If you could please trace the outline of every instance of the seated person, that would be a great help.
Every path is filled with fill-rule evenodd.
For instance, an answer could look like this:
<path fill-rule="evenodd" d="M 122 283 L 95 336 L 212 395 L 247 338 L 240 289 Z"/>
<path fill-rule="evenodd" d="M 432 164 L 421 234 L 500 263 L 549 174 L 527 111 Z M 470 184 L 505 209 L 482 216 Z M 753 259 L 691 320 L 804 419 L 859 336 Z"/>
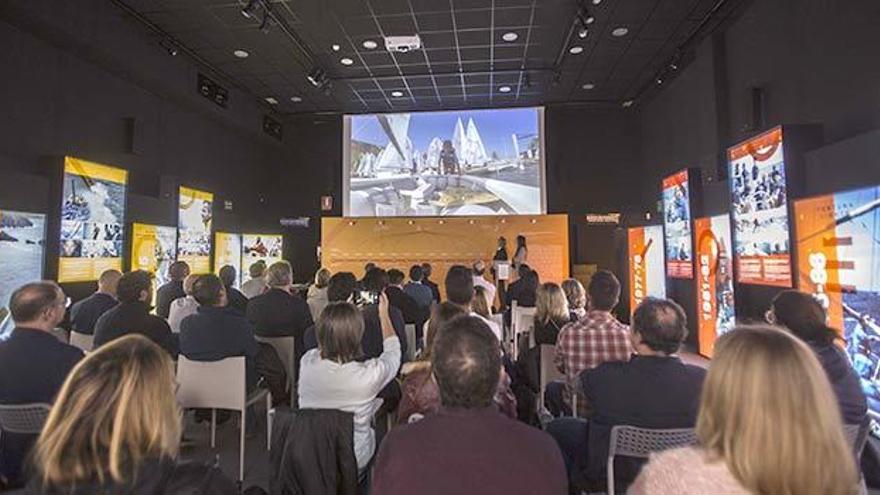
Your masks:
<path fill-rule="evenodd" d="M 431 362 L 433 375 L 438 385 L 442 407 L 438 412 L 419 421 L 393 429 L 384 439 L 373 470 L 371 492 L 384 495 L 441 494 L 564 494 L 567 488 L 564 466 L 559 450 L 546 433 L 511 419 L 499 413 L 493 399 L 497 391 L 501 368 L 501 350 L 499 342 L 485 323 L 477 317 L 459 316 L 448 323 L 433 342 Z"/>
<path fill-rule="evenodd" d="M 327 288 L 330 279 L 332 275 L 329 269 L 321 267 L 316 273 L 314 279 L 314 283 L 308 288 L 306 300 L 309 306 L 313 320 L 316 322 L 324 308 L 328 303 Z"/>
<path fill-rule="evenodd" d="M 185 296 L 177 299 L 170 304 L 169 315 L 167 319 L 173 333 L 177 334 L 180 333 L 180 324 L 183 319 L 197 312 L 199 304 L 193 296 L 193 286 L 200 275 L 190 274 L 184 280 L 183 285 Z"/>
<path fill-rule="evenodd" d="M 381 355 L 384 349 L 378 303 L 367 303 L 360 306 L 365 322 L 365 328 L 362 345 L 364 357 L 368 358 L 376 358 Z M 366 273 L 362 282 L 365 291 L 375 294 L 383 294 L 389 285 L 389 278 L 387 272 L 380 268 L 373 268 Z M 392 304 L 389 298 L 389 313 L 395 333 L 399 338 L 403 356 L 407 356 L 408 343 L 406 337 L 404 313 Z"/>
<path fill-rule="evenodd" d="M 405 364 L 402 370 L 403 380 L 401 385 L 402 397 L 397 413 L 397 424 L 404 424 L 436 412 L 440 409 L 440 399 L 439 390 L 436 383 L 432 378 L 431 357 L 433 344 L 446 327 L 447 323 L 458 316 L 468 315 L 462 307 L 446 302 L 434 306 L 428 328 L 426 343 L 426 348 L 417 361 Z M 495 403 L 501 412 L 516 420 L 516 401 L 510 389 L 510 379 L 506 372 L 502 370 L 502 377 L 499 381 L 495 397 Z"/>
<path fill-rule="evenodd" d="M 640 304 L 634 313 L 631 337 L 635 353 L 628 362 L 607 362 L 581 374 L 581 391 L 590 407 L 589 422 L 578 418 L 559 418 L 549 423 L 547 430 L 559 443 L 572 474 L 577 479 L 582 473 L 590 483 L 600 486 L 604 484 L 606 477 L 606 465 L 611 427 L 618 425 L 628 425 L 646 428 L 694 428 L 705 369 L 682 363 L 676 354 L 687 335 L 686 317 L 682 308 L 672 301 L 649 298 Z M 615 481 L 622 488 L 633 481 L 642 462 L 626 458 L 616 460 Z M 584 452 L 586 455 L 586 469 L 582 472 Z"/>
<path fill-rule="evenodd" d="M 143 336 L 133 334 L 118 339 L 97 349 L 74 368 L 61 390 L 35 448 L 35 474 L 28 487 L 27 494 L 86 494 L 185 493 L 197 495 L 233 495 L 239 493 L 237 486 L 217 468 L 195 463 L 185 463 L 177 460 L 182 433 L 181 414 L 176 400 L 174 366 L 167 353 Z"/>
<path fill-rule="evenodd" d="M 250 278 L 242 284 L 242 293 L 250 300 L 262 294 L 268 289 L 266 273 L 267 269 L 266 262 L 263 260 L 258 260 L 249 266 L 248 272 Z"/>
<path fill-rule="evenodd" d="M 360 362 L 355 359 L 359 356 L 364 329 L 364 320 L 360 312 L 353 304 L 345 302 L 331 302 L 324 310 L 317 324 L 318 349 L 309 350 L 303 357 L 301 362 L 298 391 L 299 407 L 305 409 L 336 409 L 354 414 L 354 449 L 359 471 L 364 473 L 373 457 L 376 443 L 374 432 L 371 425 L 375 413 L 381 408 L 383 400 L 376 396 L 394 379 L 401 364 L 401 346 L 391 322 L 388 299 L 382 294 L 378 305 L 383 341 L 383 351 L 379 357 Z"/>
<path fill-rule="evenodd" d="M 767 314 L 767 319 L 770 323 L 780 325 L 807 344 L 816 355 L 828 378 L 839 403 L 844 424 L 864 425 L 867 415 L 867 401 L 858 376 L 852 366 L 849 358 L 840 343 L 844 343 L 838 332 L 828 326 L 826 313 L 820 302 L 809 294 L 793 290 L 786 290 L 781 292 L 774 298 L 770 309 Z"/>
<path fill-rule="evenodd" d="M 119 304 L 102 315 L 96 323 L 94 337 L 94 349 L 117 338 L 130 334 L 137 333 L 145 336 L 167 351 L 175 360 L 178 352 L 177 338 L 164 318 L 149 313 L 152 294 L 152 274 L 142 270 L 137 270 L 123 275 L 118 282 L 117 293 Z"/>
<path fill-rule="evenodd" d="M 517 301 L 518 306 L 525 307 L 535 307 L 537 295 L 536 294 L 539 283 L 539 278 L 537 273 L 526 264 L 520 264 L 517 270 L 518 278 L 507 287 L 505 298 L 505 304 L 509 309 L 512 305 L 513 301 Z"/>
<path fill-rule="evenodd" d="M 156 314 L 161 317 L 167 319 L 170 313 L 170 306 L 173 301 L 186 296 L 183 287 L 183 281 L 190 273 L 190 267 L 186 262 L 180 261 L 175 261 L 168 267 L 168 274 L 170 281 L 159 288 L 157 292 L 156 310 Z"/>
<path fill-rule="evenodd" d="M 490 307 L 487 302 L 486 291 L 484 287 L 479 285 L 474 286 L 475 295 L 471 305 L 472 311 L 484 319 L 491 320 L 492 316 L 492 312 Z"/>
<path fill-rule="evenodd" d="M 841 433 L 843 427 L 834 395 L 822 370 L 806 345 L 779 329 L 767 327 L 740 327 L 719 337 L 703 388 L 696 428 L 699 446 L 672 449 L 653 455 L 629 491 L 632 495 L 773 494 L 796 494 L 837 495 L 865 493 L 858 489 L 859 475 L 851 446 Z"/>
<path fill-rule="evenodd" d="M 559 285 L 551 282 L 547 282 L 539 286 L 536 296 L 536 311 L 533 331 L 536 344 L 555 345 L 560 331 L 570 320 L 570 314 L 567 300 L 563 291 Z"/>
<path fill-rule="evenodd" d="M 585 316 L 587 311 L 586 310 L 587 301 L 585 288 L 579 280 L 571 278 L 563 281 L 562 288 L 566 296 L 568 302 L 570 313 L 570 320 L 575 321 Z"/>
<path fill-rule="evenodd" d="M 445 282 L 446 297 L 448 302 L 458 305 L 470 315 L 475 316 L 483 320 L 501 342 L 503 337 L 501 326 L 496 322 L 481 316 L 473 311 L 472 304 L 475 297 L 475 293 L 472 270 L 462 265 L 454 265 L 448 270 Z"/>
<path fill-rule="evenodd" d="M 477 260 L 472 264 L 474 282 L 475 288 L 479 287 L 483 289 L 482 294 L 486 301 L 487 306 L 491 309 L 494 305 L 497 288 L 494 284 L 485 278 L 486 270 L 485 263 L 481 260 Z"/>
<path fill-rule="evenodd" d="M 98 282 L 98 290 L 90 296 L 74 304 L 70 310 L 71 329 L 79 334 L 93 335 L 95 324 L 100 316 L 117 304 L 116 291 L 118 282 L 122 275 L 118 270 L 112 269 L 103 272 L 100 276 Z"/>
<path fill-rule="evenodd" d="M 400 310 L 406 324 L 414 324 L 420 327 L 428 319 L 428 308 L 420 305 L 417 301 L 406 293 L 403 286 L 404 276 L 402 271 L 396 269 L 392 269 L 387 272 L 388 278 L 388 285 L 385 289 L 385 293 L 389 299 L 389 303 Z"/>
<path fill-rule="evenodd" d="M 424 273 L 420 265 L 413 265 L 410 269 L 409 273 L 410 281 L 404 287 L 404 291 L 411 297 L 416 300 L 419 305 L 424 308 L 430 308 L 434 302 L 434 297 L 431 288 L 423 283 Z"/>
<path fill-rule="evenodd" d="M 239 312 L 244 316 L 246 313 L 247 307 L 249 300 L 244 294 L 235 287 L 237 279 L 237 271 L 232 265 L 225 265 L 219 270 L 218 275 L 223 283 L 227 294 L 228 307 Z"/>
<path fill-rule="evenodd" d="M 10 310 L 15 326 L 8 339 L 0 342 L 0 404 L 52 403 L 69 372 L 84 355 L 79 349 L 61 342 L 51 333 L 64 319 L 66 298 L 60 287 L 53 282 L 46 281 L 26 284 L 13 292 L 10 299 Z M 3 432 L 0 436 L 0 475 L 12 488 L 24 482 L 22 464 L 36 436 Z"/>
<path fill-rule="evenodd" d="M 252 328 L 244 315 L 228 306 L 228 300 L 224 285 L 218 276 L 210 274 L 200 276 L 193 286 L 193 296 L 199 305 L 196 313 L 185 318 L 181 324 L 180 343 L 180 352 L 190 360 L 199 361 L 216 361 L 229 357 L 242 356 L 246 358 L 246 380 L 249 391 L 254 388 L 260 376 L 264 376 L 276 403 L 288 400 L 286 371 L 273 348 L 267 344 L 260 345 L 255 339 Z"/>

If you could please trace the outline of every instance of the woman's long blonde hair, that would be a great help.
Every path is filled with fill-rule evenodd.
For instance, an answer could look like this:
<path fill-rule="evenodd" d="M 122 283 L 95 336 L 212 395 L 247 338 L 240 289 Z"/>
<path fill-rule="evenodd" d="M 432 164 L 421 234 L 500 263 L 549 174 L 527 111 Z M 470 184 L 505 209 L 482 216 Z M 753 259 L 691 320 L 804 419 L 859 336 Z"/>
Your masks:
<path fill-rule="evenodd" d="M 129 335 L 102 346 L 82 360 L 70 373 L 61 389 L 36 445 L 34 456 L 44 487 L 66 488 L 78 483 L 97 481 L 103 484 L 111 480 L 118 483 L 130 482 L 141 461 L 147 458 L 176 457 L 181 433 L 181 415 L 175 396 L 175 378 L 172 361 L 165 351 L 145 337 L 138 335 Z"/>
<path fill-rule="evenodd" d="M 700 443 L 713 455 L 722 458 L 733 475 L 749 492 L 758 495 L 830 495 L 855 493 L 858 481 L 853 452 L 845 438 L 839 409 L 826 375 L 810 348 L 787 333 L 774 327 L 756 326 L 739 328 L 719 338 L 704 386 L 696 429 Z"/>
<path fill-rule="evenodd" d="M 539 286 L 536 292 L 536 306 L 535 321 L 547 326 L 551 322 L 561 323 L 570 319 L 568 301 L 565 294 L 559 285 L 550 281 Z"/>

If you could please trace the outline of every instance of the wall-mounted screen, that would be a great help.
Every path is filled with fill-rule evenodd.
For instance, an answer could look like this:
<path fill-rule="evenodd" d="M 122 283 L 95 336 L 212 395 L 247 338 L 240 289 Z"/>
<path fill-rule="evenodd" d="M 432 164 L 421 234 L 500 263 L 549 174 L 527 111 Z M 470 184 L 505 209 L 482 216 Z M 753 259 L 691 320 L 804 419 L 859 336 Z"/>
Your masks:
<path fill-rule="evenodd" d="M 107 269 L 121 270 L 125 219 L 127 175 L 127 170 L 65 156 L 64 163 L 58 282 L 70 282 L 94 281 Z"/>
<path fill-rule="evenodd" d="M 416 216 L 545 214 L 546 210 L 544 175 L 543 108 L 502 109 L 401 113 L 344 116 L 344 165 L 343 212 L 345 216 Z"/>
<path fill-rule="evenodd" d="M 219 274 L 220 269 L 228 264 L 236 269 L 236 280 L 235 287 L 239 287 L 241 282 L 243 268 L 242 267 L 242 235 L 236 233 L 216 232 L 215 240 L 214 273 Z"/>
<path fill-rule="evenodd" d="M 664 263 L 663 236 L 663 226 L 656 226 L 634 227 L 628 229 L 628 251 L 630 302 L 630 312 L 634 312 L 635 308 L 647 297 L 666 298 L 666 281 Z"/>
<path fill-rule="evenodd" d="M 663 179 L 662 184 L 662 199 L 664 211 L 664 229 L 666 256 L 666 271 L 668 276 L 674 278 L 693 278 L 693 244 L 691 228 L 690 189 L 688 170 L 685 169 Z"/>
<path fill-rule="evenodd" d="M 156 276 L 153 286 L 154 294 L 154 302 L 157 289 L 170 281 L 168 270 L 171 264 L 176 260 L 177 238 L 177 229 L 170 226 L 163 226 L 139 223 L 133 223 L 131 234 L 132 238 L 131 253 L 131 269 L 148 271 Z"/>
<path fill-rule="evenodd" d="M 250 265 L 259 260 L 263 260 L 267 266 L 282 260 L 283 252 L 283 239 L 282 235 L 272 234 L 267 235 L 263 234 L 243 234 L 242 241 L 241 269 L 243 282 L 250 280 L 249 269 Z"/>
<path fill-rule="evenodd" d="M 700 353 L 708 358 L 712 356 L 716 338 L 724 333 L 733 329 L 736 323 L 732 257 L 730 252 L 731 244 L 730 218 L 727 214 L 705 218 L 699 218 L 694 221 L 694 229 L 696 241 L 696 261 L 697 265 L 696 284 L 696 305 L 698 317 L 698 340 Z"/>
<path fill-rule="evenodd" d="M 729 179 L 731 194 L 731 210 L 734 226 L 734 252 L 738 282 L 773 286 L 790 287 L 792 283 L 787 189 L 782 127 L 778 127 L 738 145 L 728 149 Z"/>
<path fill-rule="evenodd" d="M 13 291 L 25 283 L 43 279 L 45 229 L 46 225 L 46 216 L 41 214 L 0 210 L 0 275 L 0 334 L 0 340 L 4 339 L 14 327 L 8 308 L 9 300 Z"/>
<path fill-rule="evenodd" d="M 211 193 L 185 187 L 179 187 L 178 229 L 178 260 L 184 261 L 189 264 L 192 273 L 205 274 L 210 272 L 210 263 L 212 236 L 213 204 L 213 194 Z"/>
<path fill-rule="evenodd" d="M 832 194 L 796 201 L 794 205 L 794 212 L 798 266 L 798 288 L 815 296 L 826 307 L 830 325 L 842 331 L 854 367 L 860 377 L 873 417 L 880 419 L 880 186 Z"/>

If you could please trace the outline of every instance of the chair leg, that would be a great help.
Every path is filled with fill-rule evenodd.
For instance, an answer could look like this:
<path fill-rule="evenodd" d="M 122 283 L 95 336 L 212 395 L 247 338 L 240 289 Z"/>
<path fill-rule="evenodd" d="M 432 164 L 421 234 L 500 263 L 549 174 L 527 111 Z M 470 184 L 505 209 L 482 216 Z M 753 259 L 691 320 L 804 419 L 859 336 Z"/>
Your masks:
<path fill-rule="evenodd" d="M 244 470 L 245 449 L 246 431 L 246 413 L 247 405 L 241 411 L 240 438 L 240 459 L 239 482 L 243 482 Z"/>
<path fill-rule="evenodd" d="M 267 451 L 271 450 L 271 445 L 272 431 L 274 411 L 272 408 L 272 394 L 268 392 L 266 402 L 266 411 L 267 433 Z"/>
<path fill-rule="evenodd" d="M 212 409 L 211 422 L 211 449 L 215 448 L 216 444 L 216 419 L 217 413 L 216 409 Z"/>
<path fill-rule="evenodd" d="M 615 495 L 614 476 L 614 456 L 609 456 L 607 463 L 607 495 Z"/>

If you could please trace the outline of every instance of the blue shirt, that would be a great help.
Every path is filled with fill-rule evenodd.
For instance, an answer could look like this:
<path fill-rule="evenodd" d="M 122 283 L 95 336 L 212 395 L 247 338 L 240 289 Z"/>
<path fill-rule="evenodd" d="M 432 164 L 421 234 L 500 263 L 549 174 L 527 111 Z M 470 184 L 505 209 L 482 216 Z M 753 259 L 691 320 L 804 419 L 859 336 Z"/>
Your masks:
<path fill-rule="evenodd" d="M 217 361 L 229 357 L 245 356 L 246 360 L 247 383 L 249 388 L 255 385 L 258 379 L 255 368 L 256 357 L 259 352 L 259 346 L 254 336 L 252 327 L 246 318 L 237 310 L 227 307 L 218 307 L 200 306 L 196 313 L 183 319 L 180 326 L 180 352 L 191 361 Z"/>

